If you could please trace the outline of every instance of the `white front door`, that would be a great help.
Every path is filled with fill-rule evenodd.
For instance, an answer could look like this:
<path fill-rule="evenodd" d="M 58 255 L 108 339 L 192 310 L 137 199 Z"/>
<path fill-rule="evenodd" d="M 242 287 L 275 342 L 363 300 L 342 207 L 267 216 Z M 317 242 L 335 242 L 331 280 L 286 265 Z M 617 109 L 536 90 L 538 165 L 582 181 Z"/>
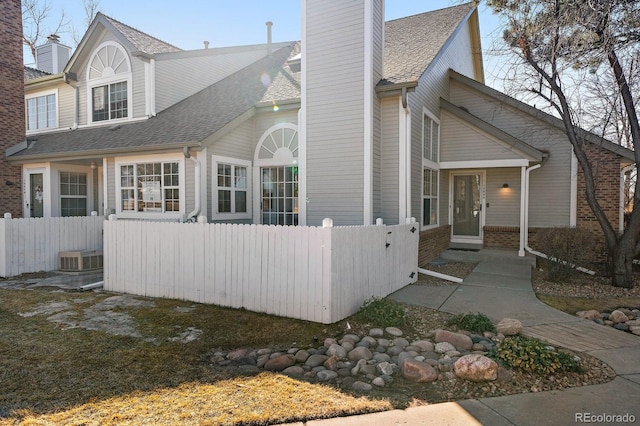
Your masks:
<path fill-rule="evenodd" d="M 472 172 L 455 172 L 451 173 L 450 192 L 450 199 L 452 200 L 450 213 L 452 228 L 452 242 L 458 242 L 481 243 L 483 238 L 483 230 L 485 211 L 484 207 L 486 194 L 485 185 L 485 171 L 474 171 Z"/>

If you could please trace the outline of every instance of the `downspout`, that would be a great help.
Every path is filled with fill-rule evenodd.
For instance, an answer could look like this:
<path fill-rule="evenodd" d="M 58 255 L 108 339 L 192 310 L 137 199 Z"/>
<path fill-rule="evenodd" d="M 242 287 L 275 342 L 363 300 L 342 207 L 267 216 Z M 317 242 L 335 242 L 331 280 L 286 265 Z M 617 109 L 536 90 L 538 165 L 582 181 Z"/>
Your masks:
<path fill-rule="evenodd" d="M 189 151 L 189 147 L 183 147 L 183 153 L 185 158 L 189 159 L 194 162 L 195 170 L 194 172 L 195 176 L 195 208 L 186 218 L 185 222 L 194 221 L 197 217 L 200 212 L 201 207 L 200 206 L 200 188 L 201 184 L 200 182 L 201 178 L 200 165 L 199 161 L 197 159 L 192 157 Z"/>
<path fill-rule="evenodd" d="M 595 275 L 595 271 L 590 270 L 567 262 L 557 258 L 549 256 L 530 247 L 528 241 L 529 219 L 530 172 L 539 169 L 545 163 L 548 158 L 548 155 L 543 157 L 542 163 L 533 166 L 526 169 L 525 176 L 525 183 L 524 187 L 525 191 L 524 200 L 525 205 L 524 216 L 525 233 L 524 242 L 525 240 L 524 248 L 526 251 L 538 257 L 555 262 L 567 265 L 579 271 L 591 275 Z"/>

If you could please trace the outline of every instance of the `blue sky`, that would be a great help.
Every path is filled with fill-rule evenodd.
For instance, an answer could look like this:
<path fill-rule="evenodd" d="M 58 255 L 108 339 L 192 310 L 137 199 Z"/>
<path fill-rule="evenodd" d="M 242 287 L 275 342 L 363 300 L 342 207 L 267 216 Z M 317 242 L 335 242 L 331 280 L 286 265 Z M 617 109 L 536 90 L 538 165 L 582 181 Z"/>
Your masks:
<path fill-rule="evenodd" d="M 111 17 L 178 47 L 186 50 L 203 48 L 203 40 L 209 40 L 211 47 L 264 43 L 266 39 L 265 21 L 273 21 L 273 41 L 288 41 L 300 39 L 300 0 L 159 0 L 151 1 L 129 0 L 100 0 L 99 10 Z M 460 3 L 450 0 L 386 0 L 385 5 L 386 20 L 393 19 L 451 6 Z M 65 18 L 73 23 L 76 28 L 84 30 L 84 13 L 82 0 L 46 0 L 51 7 L 51 17 L 58 16 L 64 10 Z M 500 35 L 498 18 L 484 4 L 479 7 L 483 49 L 491 48 L 494 39 Z M 485 68 L 489 79 L 493 69 L 498 65 L 485 54 Z M 61 34 L 61 42 L 70 46 L 75 46 L 71 34 Z M 33 64 L 29 51 L 25 49 L 25 64 Z"/>

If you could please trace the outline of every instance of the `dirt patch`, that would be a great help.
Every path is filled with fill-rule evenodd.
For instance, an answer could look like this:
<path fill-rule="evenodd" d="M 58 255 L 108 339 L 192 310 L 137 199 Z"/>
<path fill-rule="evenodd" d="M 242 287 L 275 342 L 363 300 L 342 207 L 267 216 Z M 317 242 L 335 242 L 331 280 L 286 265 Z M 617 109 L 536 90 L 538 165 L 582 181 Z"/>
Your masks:
<path fill-rule="evenodd" d="M 125 336 L 143 339 L 150 342 L 157 342 L 156 337 L 146 337 L 137 329 L 136 323 L 130 312 L 142 308 L 152 308 L 156 306 L 153 301 L 145 300 L 128 295 L 119 295 L 106 298 L 95 303 L 86 308 L 79 310 L 77 304 L 87 304 L 87 299 L 74 299 L 70 301 L 59 301 L 44 303 L 36 306 L 33 310 L 19 313 L 21 317 L 47 316 L 46 320 L 53 323 L 63 330 L 77 328 L 108 333 L 117 336 Z M 168 338 L 169 341 L 174 342 L 188 343 L 198 339 L 203 331 L 190 327 L 183 332 L 179 332 L 177 336 Z M 176 312 L 189 312 L 189 308 L 176 308 Z"/>

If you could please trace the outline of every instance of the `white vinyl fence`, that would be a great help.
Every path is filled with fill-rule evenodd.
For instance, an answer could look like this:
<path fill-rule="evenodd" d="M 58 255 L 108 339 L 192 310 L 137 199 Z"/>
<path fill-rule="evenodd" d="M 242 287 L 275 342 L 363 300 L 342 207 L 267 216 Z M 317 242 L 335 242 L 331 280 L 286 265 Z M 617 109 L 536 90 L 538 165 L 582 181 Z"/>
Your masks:
<path fill-rule="evenodd" d="M 31 272 L 59 270 L 59 252 L 64 251 L 93 250 L 101 250 L 103 243 L 102 232 L 104 217 L 90 216 L 86 217 L 26 218 L 10 219 L 0 219 L 0 277 L 9 277 Z"/>
<path fill-rule="evenodd" d="M 364 301 L 374 296 L 383 297 L 417 280 L 418 232 L 416 224 L 388 226 L 330 227 L 277 226 L 197 223 L 192 224 L 110 220 L 104 223 L 104 286 L 105 290 L 155 297 L 166 297 L 238 308 L 329 324 L 338 321 L 356 312 Z"/>

